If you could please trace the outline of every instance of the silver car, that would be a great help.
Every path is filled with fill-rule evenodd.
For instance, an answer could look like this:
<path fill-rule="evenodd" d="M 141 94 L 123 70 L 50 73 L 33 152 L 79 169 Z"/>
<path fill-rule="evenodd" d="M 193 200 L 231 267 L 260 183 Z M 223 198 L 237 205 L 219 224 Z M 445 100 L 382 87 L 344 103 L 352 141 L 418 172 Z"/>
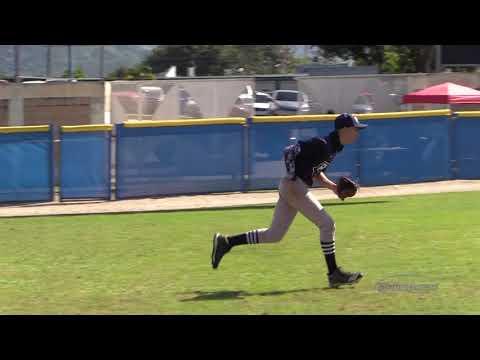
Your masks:
<path fill-rule="evenodd" d="M 310 109 L 309 100 L 306 94 L 302 92 L 291 90 L 277 90 L 272 93 L 272 97 L 275 101 L 279 108 L 276 112 L 279 115 L 300 115 L 309 113 Z"/>

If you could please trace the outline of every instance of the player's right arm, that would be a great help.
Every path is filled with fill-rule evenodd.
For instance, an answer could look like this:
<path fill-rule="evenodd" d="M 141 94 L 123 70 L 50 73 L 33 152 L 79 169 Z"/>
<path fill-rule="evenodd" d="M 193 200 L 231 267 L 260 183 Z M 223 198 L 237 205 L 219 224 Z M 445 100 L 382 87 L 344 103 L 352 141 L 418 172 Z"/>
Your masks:
<path fill-rule="evenodd" d="M 321 171 L 316 175 L 316 179 L 326 187 L 332 191 L 337 195 L 338 195 L 337 190 L 337 186 L 334 182 L 329 179 L 323 171 Z"/>

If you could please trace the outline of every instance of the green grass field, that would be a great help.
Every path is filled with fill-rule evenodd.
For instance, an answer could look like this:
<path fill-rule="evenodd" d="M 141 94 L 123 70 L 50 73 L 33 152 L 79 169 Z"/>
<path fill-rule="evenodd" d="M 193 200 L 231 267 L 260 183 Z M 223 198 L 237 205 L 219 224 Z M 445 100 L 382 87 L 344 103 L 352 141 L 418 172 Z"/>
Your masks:
<path fill-rule="evenodd" d="M 210 259 L 212 234 L 216 231 L 232 234 L 269 225 L 274 207 L 135 214 L 39 217 L 0 219 L 0 314 L 476 314 L 480 313 L 480 280 L 477 272 L 480 255 L 480 192 L 445 194 L 325 202 L 325 206 L 337 222 L 337 262 L 347 270 L 364 271 L 365 277 L 357 286 L 338 289 L 327 289 L 326 267 L 320 247 L 318 230 L 301 215 L 297 216 L 288 234 L 281 243 L 236 247 L 224 258 L 218 270 L 211 270 Z"/>

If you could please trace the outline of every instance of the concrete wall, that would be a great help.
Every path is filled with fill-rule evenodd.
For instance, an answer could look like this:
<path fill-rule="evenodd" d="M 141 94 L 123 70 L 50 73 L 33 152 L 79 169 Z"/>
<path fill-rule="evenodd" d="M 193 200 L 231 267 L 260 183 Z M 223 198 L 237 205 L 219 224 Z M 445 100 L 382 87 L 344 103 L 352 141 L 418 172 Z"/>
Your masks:
<path fill-rule="evenodd" d="M 85 125 L 93 123 L 91 120 L 90 107 L 90 98 L 84 97 L 76 97 L 72 98 L 37 98 L 24 99 L 24 125 L 40 125 L 53 123 L 60 126 L 65 125 Z"/>
<path fill-rule="evenodd" d="M 0 126 L 8 126 L 8 100 L 0 100 Z"/>
<path fill-rule="evenodd" d="M 15 84 L 0 85 L 0 126 L 14 126 L 47 124 L 66 125 L 79 125 L 104 123 L 105 113 L 105 91 L 103 82 L 76 82 L 72 83 Z"/>
<path fill-rule="evenodd" d="M 355 112 L 354 105 L 363 93 L 369 93 L 373 97 L 374 105 L 374 112 L 391 112 L 411 110 L 431 110 L 447 107 L 443 104 L 401 104 L 402 96 L 410 92 L 446 82 L 451 82 L 461 85 L 474 88 L 480 88 L 480 73 L 472 73 L 446 72 L 444 73 L 418 74 L 392 74 L 335 76 L 306 76 L 297 78 L 299 90 L 307 93 L 311 101 L 321 105 L 323 109 L 332 109 L 336 112 Z M 469 107 L 469 109 L 478 110 L 478 107 Z"/>
<path fill-rule="evenodd" d="M 298 90 L 297 81 L 293 79 L 292 80 L 282 79 L 275 79 L 255 78 L 255 89 L 258 91 L 264 91 L 287 90 Z"/>

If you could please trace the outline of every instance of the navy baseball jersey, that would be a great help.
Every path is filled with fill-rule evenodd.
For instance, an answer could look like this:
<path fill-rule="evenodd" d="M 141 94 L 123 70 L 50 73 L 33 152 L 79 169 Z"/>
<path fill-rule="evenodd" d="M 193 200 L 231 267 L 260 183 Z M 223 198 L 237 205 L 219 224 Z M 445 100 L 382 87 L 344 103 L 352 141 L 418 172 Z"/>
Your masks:
<path fill-rule="evenodd" d="M 339 136 L 337 131 L 333 131 L 326 137 L 314 137 L 308 140 L 302 141 L 298 141 L 297 144 L 287 147 L 285 151 L 285 157 L 287 172 L 292 177 L 296 176 L 303 180 L 308 186 L 313 186 L 313 177 L 326 170 L 333 160 L 338 152 L 342 151 L 344 146 L 340 143 Z"/>

